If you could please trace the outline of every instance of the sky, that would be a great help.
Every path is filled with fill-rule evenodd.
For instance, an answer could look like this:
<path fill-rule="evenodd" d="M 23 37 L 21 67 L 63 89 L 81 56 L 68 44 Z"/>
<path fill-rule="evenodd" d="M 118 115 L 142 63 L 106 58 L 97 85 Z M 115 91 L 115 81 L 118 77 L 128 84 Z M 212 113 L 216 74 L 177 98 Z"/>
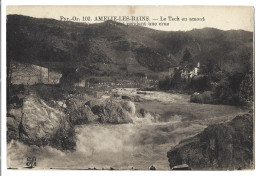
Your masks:
<path fill-rule="evenodd" d="M 6 14 L 19 14 L 39 18 L 51 18 L 59 20 L 61 19 L 61 16 L 73 20 L 73 17 L 79 18 L 79 22 L 83 22 L 83 17 L 90 16 L 92 21 L 87 21 L 87 23 L 95 23 L 98 21 L 94 21 L 95 17 L 100 16 L 149 16 L 150 22 L 157 22 L 157 26 L 149 26 L 147 21 L 145 27 L 148 27 L 159 30 L 172 31 L 186 31 L 194 29 L 198 29 L 208 27 L 212 27 L 217 28 L 223 30 L 240 29 L 248 31 L 254 31 L 254 8 L 246 6 L 184 6 L 7 6 Z M 203 18 L 204 16 L 204 21 L 189 21 L 189 17 L 190 18 Z M 169 16 L 175 18 L 179 17 L 179 21 L 169 21 Z M 164 22 L 169 23 L 169 26 L 161 26 L 158 24 Z M 166 19 L 166 21 L 159 21 L 161 17 Z M 182 21 L 182 18 L 187 18 L 188 21 Z M 157 19 L 159 20 L 152 20 Z"/>

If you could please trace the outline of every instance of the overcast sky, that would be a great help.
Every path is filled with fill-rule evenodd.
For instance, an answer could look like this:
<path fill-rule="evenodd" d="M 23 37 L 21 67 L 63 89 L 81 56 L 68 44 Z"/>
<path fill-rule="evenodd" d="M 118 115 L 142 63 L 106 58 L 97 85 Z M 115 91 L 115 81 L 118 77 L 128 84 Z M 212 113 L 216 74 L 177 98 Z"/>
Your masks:
<path fill-rule="evenodd" d="M 92 21 L 88 23 L 95 23 L 94 18 L 97 16 L 149 16 L 151 22 L 159 22 L 160 17 L 166 17 L 169 26 L 156 26 L 150 27 L 158 30 L 175 31 L 181 30 L 184 31 L 191 30 L 195 28 L 213 27 L 224 30 L 236 29 L 240 29 L 250 31 L 254 31 L 254 11 L 253 7 L 233 7 L 193 6 L 195 7 L 187 6 L 141 6 L 105 6 L 107 7 L 101 6 L 8 6 L 7 9 L 7 14 L 19 14 L 33 17 L 42 18 L 51 18 L 55 19 L 60 20 L 61 16 L 71 19 L 74 16 L 78 18 L 82 21 L 83 16 L 91 16 Z M 205 21 L 198 21 L 196 22 L 192 21 L 184 22 L 180 20 L 183 18 L 195 18 L 200 18 L 204 17 Z M 179 17 L 180 21 L 169 21 L 168 16 Z M 158 19 L 158 21 L 154 21 L 151 19 Z"/>

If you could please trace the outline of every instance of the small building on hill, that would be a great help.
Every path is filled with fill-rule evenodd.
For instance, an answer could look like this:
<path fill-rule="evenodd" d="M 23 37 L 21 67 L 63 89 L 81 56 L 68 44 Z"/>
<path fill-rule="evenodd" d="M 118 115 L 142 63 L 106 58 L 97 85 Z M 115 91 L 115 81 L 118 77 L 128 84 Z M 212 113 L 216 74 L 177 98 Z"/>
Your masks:
<path fill-rule="evenodd" d="M 174 78 L 172 77 L 179 71 L 181 72 L 181 76 L 184 80 L 185 79 L 191 78 L 198 75 L 200 70 L 200 62 L 198 62 L 196 66 L 193 70 L 189 70 L 188 68 L 173 67 L 169 68 L 168 74 L 170 78 Z"/>

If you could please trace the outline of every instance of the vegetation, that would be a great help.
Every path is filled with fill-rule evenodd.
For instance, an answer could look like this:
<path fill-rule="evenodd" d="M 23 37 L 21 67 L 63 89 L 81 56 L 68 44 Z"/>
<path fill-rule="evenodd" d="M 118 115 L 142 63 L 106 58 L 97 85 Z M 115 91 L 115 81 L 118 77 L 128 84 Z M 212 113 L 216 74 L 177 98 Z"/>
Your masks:
<path fill-rule="evenodd" d="M 183 32 L 169 32 L 154 30 L 137 26 L 126 26 L 122 24 L 109 21 L 107 22 L 89 25 L 85 24 L 69 22 L 63 22 L 51 19 L 40 19 L 17 15 L 7 15 L 7 60 L 13 60 L 18 62 L 34 64 L 46 67 L 50 67 L 62 72 L 65 68 L 79 69 L 79 76 L 93 75 L 100 76 L 123 75 L 141 72 L 148 76 L 153 75 L 158 72 L 167 71 L 169 67 L 179 65 L 183 56 L 183 62 L 196 63 L 199 61 L 208 67 L 208 72 L 212 71 L 212 67 L 217 63 L 224 71 L 239 70 L 247 70 L 252 67 L 253 33 L 241 30 L 233 31 L 224 31 L 211 28 L 207 28 Z"/>
<path fill-rule="evenodd" d="M 202 64 L 202 66 L 198 76 L 185 78 L 181 76 L 183 70 L 187 69 L 190 70 L 194 67 L 192 56 L 187 48 L 184 52 L 183 57 L 180 63 L 180 69 L 176 71 L 172 77 L 167 77 L 164 79 L 159 81 L 159 88 L 165 90 L 175 90 L 191 94 L 195 92 L 203 93 L 201 94 L 196 94 L 191 96 L 191 102 L 204 103 L 223 104 L 242 105 L 249 101 L 253 101 L 253 77 L 252 66 L 250 71 L 243 69 L 242 65 L 240 70 L 235 70 L 235 71 L 231 69 L 225 70 L 219 67 L 217 64 L 208 62 Z M 245 66 L 251 65 L 251 60 L 245 60 Z"/>

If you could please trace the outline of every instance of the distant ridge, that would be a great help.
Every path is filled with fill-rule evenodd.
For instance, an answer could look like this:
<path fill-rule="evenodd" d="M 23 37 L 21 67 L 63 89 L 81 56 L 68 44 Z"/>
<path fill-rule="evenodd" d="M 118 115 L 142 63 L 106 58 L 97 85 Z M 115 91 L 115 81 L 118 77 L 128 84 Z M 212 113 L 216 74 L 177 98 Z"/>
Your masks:
<path fill-rule="evenodd" d="M 198 61 L 210 68 L 216 64 L 220 65 L 222 69 L 229 72 L 238 71 L 244 71 L 252 68 L 253 38 L 253 33 L 241 30 L 231 30 L 225 31 L 213 28 L 194 29 L 186 32 L 179 31 L 173 32 L 155 30 L 148 28 L 137 26 L 127 26 L 117 22 L 111 21 L 107 21 L 102 23 L 88 24 L 69 22 L 64 22 L 52 19 L 36 18 L 18 15 L 7 15 L 7 59 L 13 59 L 19 62 L 25 62 L 48 67 L 51 66 L 56 69 L 73 68 L 83 68 L 81 74 L 104 74 L 104 72 L 112 72 L 119 75 L 126 72 L 133 73 L 138 73 L 153 74 L 158 72 L 167 71 L 169 67 L 178 65 L 186 48 L 191 52 L 194 62 Z M 112 23 L 116 25 L 108 25 Z"/>

